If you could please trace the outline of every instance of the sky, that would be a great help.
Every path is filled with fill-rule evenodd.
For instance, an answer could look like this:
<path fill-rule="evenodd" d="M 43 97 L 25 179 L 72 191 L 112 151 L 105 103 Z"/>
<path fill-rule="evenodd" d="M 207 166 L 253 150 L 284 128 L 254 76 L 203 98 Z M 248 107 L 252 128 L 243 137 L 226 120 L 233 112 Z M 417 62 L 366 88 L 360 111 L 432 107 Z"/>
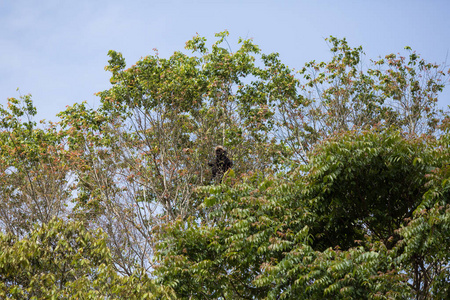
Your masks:
<path fill-rule="evenodd" d="M 230 32 L 228 39 L 233 47 L 239 37 L 252 39 L 265 53 L 278 52 L 283 63 L 292 68 L 301 69 L 305 63 L 312 60 L 326 61 L 331 58 L 328 46 L 324 39 L 331 35 L 340 38 L 346 38 L 351 46 L 363 46 L 367 61 L 391 53 L 404 53 L 404 46 L 410 46 L 429 62 L 450 64 L 450 8 L 449 0 L 299 0 L 295 1 L 231 0 L 140 1 L 136 0 L 70 0 L 0 0 L 0 104 L 5 106 L 8 98 L 30 94 L 38 111 L 37 119 L 56 121 L 56 114 L 74 103 L 85 101 L 93 108 L 98 107 L 99 100 L 95 93 L 110 88 L 109 73 L 104 70 L 108 60 L 107 50 L 122 52 L 129 67 L 142 57 L 155 53 L 152 49 L 157 48 L 161 57 L 168 57 L 175 51 L 183 50 L 186 42 L 198 33 L 210 41 L 214 41 L 214 34 L 226 30 Z M 450 86 L 440 97 L 440 107 L 450 105 Z"/>

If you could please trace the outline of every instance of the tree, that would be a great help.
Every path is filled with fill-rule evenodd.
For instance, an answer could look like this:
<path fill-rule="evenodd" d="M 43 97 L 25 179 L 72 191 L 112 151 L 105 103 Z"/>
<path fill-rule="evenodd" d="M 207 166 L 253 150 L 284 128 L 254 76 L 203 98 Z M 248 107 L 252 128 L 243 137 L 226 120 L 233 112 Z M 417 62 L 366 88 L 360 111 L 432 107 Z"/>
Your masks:
<path fill-rule="evenodd" d="M 86 103 L 74 104 L 59 114 L 61 121 L 56 124 L 43 122 L 40 128 L 33 120 L 36 110 L 29 96 L 9 100 L 8 108 L 0 107 L 0 229 L 0 247 L 0 291 L 2 296 L 15 299 L 60 297 L 86 298 L 281 299 L 442 299 L 449 296 L 449 176 L 449 114 L 437 108 L 438 95 L 445 85 L 444 66 L 428 63 L 407 47 L 408 57 L 391 54 L 364 65 L 362 47 L 351 48 L 345 39 L 329 38 L 332 57 L 330 62 L 309 62 L 298 74 L 282 63 L 277 53 L 265 54 L 250 40 L 239 40 L 237 51 L 233 52 L 227 41 L 228 32 L 222 32 L 211 46 L 198 35 L 186 43 L 186 52 L 176 52 L 168 58 L 161 58 L 158 53 L 142 58 L 128 69 L 122 54 L 110 50 L 107 70 L 111 72 L 111 88 L 99 93 L 101 104 L 98 109 L 89 108 Z M 234 164 L 221 181 L 213 180 L 209 165 L 217 145 L 225 147 Z"/>
<path fill-rule="evenodd" d="M 255 176 L 238 185 L 204 188 L 209 197 L 204 203 L 217 209 L 210 222 L 191 219 L 168 224 L 159 230 L 163 243 L 158 244 L 157 256 L 159 263 L 155 273 L 160 282 L 172 286 L 180 298 L 196 297 L 200 299 L 223 298 L 290 299 L 294 298 L 325 299 L 423 299 L 432 297 L 436 299 L 448 294 L 449 267 L 447 229 L 449 217 L 447 182 L 431 186 L 430 175 L 444 166 L 442 158 L 435 155 L 437 144 L 432 140 L 406 138 L 396 131 L 364 131 L 343 134 L 321 143 L 311 155 L 310 163 L 289 177 L 267 177 L 262 180 Z"/>
<path fill-rule="evenodd" d="M 106 236 L 99 230 L 95 232 L 89 232 L 85 230 L 80 222 L 66 222 L 53 218 L 50 222 L 34 229 L 29 235 L 20 240 L 12 234 L 0 234 L 0 243 L 2 250 L 0 254 L 0 296 L 4 299 L 27 299 L 72 298 L 95 299 L 103 298 L 112 299 L 160 299 L 160 297 L 171 297 L 170 289 L 158 287 L 144 274 L 134 274 L 128 277 L 121 277 L 115 272 L 111 262 L 109 250 L 106 246 Z"/>
<path fill-rule="evenodd" d="M 413 217 L 409 219 L 408 225 L 400 229 L 399 233 L 403 238 L 399 245 L 403 251 L 398 259 L 405 264 L 405 271 L 411 279 L 409 283 L 414 291 L 417 299 L 444 299 L 450 297 L 450 240 L 448 234 L 450 222 L 450 197 L 449 188 L 450 168 L 448 162 L 450 157 L 449 144 L 449 117 L 444 120 L 442 128 L 443 134 L 439 139 L 433 157 L 440 163 L 427 176 L 429 180 L 427 192 L 423 196 L 422 201 L 415 211 Z"/>
<path fill-rule="evenodd" d="M 67 215 L 66 206 L 70 200 L 71 169 L 66 162 L 70 154 L 66 151 L 64 135 L 59 132 L 56 125 L 42 123 L 46 128 L 39 128 L 32 118 L 37 112 L 31 101 L 31 96 L 27 95 L 17 99 L 13 98 L 9 99 L 7 108 L 0 107 L 0 196 L 2 200 L 0 204 L 0 230 L 19 236 L 26 234 L 32 228 L 35 223 L 42 224 L 48 223 L 53 217 L 63 217 Z M 21 117 L 25 117 L 27 121 L 20 121 Z"/>
<path fill-rule="evenodd" d="M 288 68 L 279 74 L 277 55 L 261 55 L 260 49 L 249 40 L 240 40 L 240 48 L 234 53 L 222 47 L 228 32 L 217 34 L 218 41 L 208 49 L 204 38 L 197 36 L 186 43 L 186 49 L 192 51 L 193 55 L 176 52 L 168 59 L 162 58 L 157 54 L 143 58 L 128 69 L 121 54 L 114 51 L 109 51 L 110 61 L 106 69 L 112 73 L 112 88 L 100 93 L 101 107 L 95 111 L 87 108 L 84 104 L 72 106 L 60 114 L 62 128 L 68 133 L 69 145 L 77 154 L 75 168 L 78 194 L 77 207 L 80 211 L 89 212 L 90 223 L 101 227 L 108 233 L 116 262 L 126 274 L 132 274 L 134 266 L 151 269 L 153 227 L 161 223 L 191 216 L 204 217 L 205 211 L 197 210 L 203 199 L 196 196 L 195 188 L 211 183 L 212 174 L 207 164 L 214 154 L 214 147 L 220 145 L 225 146 L 234 163 L 235 175 L 258 171 L 263 173 L 267 170 L 285 166 L 282 157 L 283 147 L 270 133 L 274 125 L 272 106 L 285 94 L 295 94 L 296 82 Z"/>
<path fill-rule="evenodd" d="M 421 202 L 423 196 L 427 190 L 426 184 L 427 180 L 425 176 L 434 168 L 438 167 L 439 161 L 434 160 L 430 149 L 433 139 L 429 141 L 423 138 L 411 139 L 404 139 L 398 131 L 384 131 L 378 134 L 373 132 L 354 133 L 349 132 L 332 138 L 320 143 L 310 155 L 311 164 L 307 168 L 308 175 L 306 176 L 307 186 L 304 191 L 309 199 L 314 212 L 318 217 L 313 226 L 318 226 L 320 230 L 320 236 L 316 236 L 316 245 L 320 250 L 339 245 L 343 250 L 355 245 L 355 240 L 363 240 L 365 235 L 369 235 L 376 240 L 381 241 L 390 249 L 398 239 L 396 231 L 405 224 L 405 220 L 411 218 L 414 212 Z"/>
<path fill-rule="evenodd" d="M 409 52 L 405 56 L 398 54 L 389 54 L 382 58 L 370 61 L 368 67 L 363 62 L 364 54 L 362 46 L 352 48 L 345 39 L 338 39 L 332 36 L 328 38 L 332 58 L 330 62 L 308 62 L 300 72 L 303 77 L 298 91 L 304 98 L 290 97 L 279 103 L 279 135 L 296 155 L 297 160 L 305 162 L 307 158 L 306 152 L 312 149 L 317 142 L 337 133 L 352 130 L 364 130 L 372 128 L 385 129 L 395 126 L 411 136 L 435 133 L 442 118 L 443 111 L 437 106 L 438 96 L 448 82 L 445 77 L 449 71 L 445 71 L 446 66 L 427 62 L 409 47 L 404 48 Z"/>

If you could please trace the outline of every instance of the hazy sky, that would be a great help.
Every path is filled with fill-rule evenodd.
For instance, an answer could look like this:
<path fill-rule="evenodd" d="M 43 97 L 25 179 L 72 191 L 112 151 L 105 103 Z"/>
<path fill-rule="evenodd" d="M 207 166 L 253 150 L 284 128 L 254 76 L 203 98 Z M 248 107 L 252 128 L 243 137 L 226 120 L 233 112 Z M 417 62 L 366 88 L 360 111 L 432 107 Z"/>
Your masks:
<path fill-rule="evenodd" d="M 450 0 L 351 0 L 267 1 L 260 0 L 222 1 L 194 1 L 74 0 L 0 0 L 0 104 L 5 105 L 8 98 L 30 93 L 38 110 L 38 119 L 56 120 L 55 115 L 69 105 L 86 100 L 93 108 L 99 104 L 95 93 L 109 88 L 109 73 L 103 70 L 108 61 L 107 52 L 112 49 L 123 53 L 128 65 L 134 64 L 139 58 L 153 53 L 152 48 L 158 48 L 161 57 L 169 57 L 174 51 L 183 50 L 185 42 L 197 33 L 213 41 L 214 34 L 227 29 L 230 33 L 228 40 L 233 43 L 240 37 L 251 37 L 264 53 L 279 52 L 283 63 L 299 70 L 308 60 L 328 60 L 330 55 L 324 38 L 332 35 L 340 38 L 346 37 L 352 47 L 362 45 L 367 55 L 367 59 L 403 51 L 404 46 L 410 46 L 430 62 L 444 63 L 450 50 Z M 441 97 L 441 106 L 450 105 L 450 86 Z"/>

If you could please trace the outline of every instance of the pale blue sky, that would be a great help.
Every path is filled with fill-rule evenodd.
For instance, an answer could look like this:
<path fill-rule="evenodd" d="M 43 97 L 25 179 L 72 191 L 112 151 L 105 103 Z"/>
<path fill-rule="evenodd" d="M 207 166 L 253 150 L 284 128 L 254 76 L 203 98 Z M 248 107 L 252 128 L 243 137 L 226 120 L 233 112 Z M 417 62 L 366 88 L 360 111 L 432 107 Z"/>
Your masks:
<path fill-rule="evenodd" d="M 390 53 L 403 51 L 404 46 L 410 46 L 430 62 L 443 63 L 450 50 L 450 0 L 345 0 L 265 1 L 261 0 L 219 1 L 193 0 L 189 1 L 87 0 L 68 1 L 62 0 L 0 0 L 0 104 L 5 105 L 8 97 L 18 97 L 17 87 L 22 95 L 31 93 L 38 110 L 38 118 L 56 120 L 55 115 L 69 105 L 86 100 L 92 107 L 99 104 L 93 93 L 109 88 L 109 75 L 104 69 L 108 59 L 107 52 L 111 49 L 122 52 L 129 66 L 134 64 L 139 58 L 153 53 L 152 48 L 158 48 L 160 56 L 167 57 L 177 50 L 183 50 L 185 42 L 197 33 L 213 41 L 215 33 L 227 29 L 230 33 L 229 41 L 233 43 L 240 37 L 252 37 L 265 53 L 279 52 L 283 63 L 300 70 L 304 63 L 313 59 L 317 61 L 330 59 L 328 47 L 324 39 L 330 35 L 347 38 L 351 46 L 362 45 L 369 59 Z M 441 106 L 450 104 L 450 86 L 441 98 Z"/>

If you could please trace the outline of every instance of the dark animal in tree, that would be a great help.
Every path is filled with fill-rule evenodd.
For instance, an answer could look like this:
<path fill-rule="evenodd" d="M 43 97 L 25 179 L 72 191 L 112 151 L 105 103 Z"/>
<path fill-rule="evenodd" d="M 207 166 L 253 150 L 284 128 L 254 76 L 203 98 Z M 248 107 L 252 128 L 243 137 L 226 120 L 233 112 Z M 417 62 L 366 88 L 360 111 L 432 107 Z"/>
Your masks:
<path fill-rule="evenodd" d="M 207 164 L 211 167 L 212 175 L 212 179 L 216 178 L 216 176 L 220 180 L 222 180 L 222 178 L 226 171 L 227 171 L 231 168 L 233 164 L 231 160 L 227 157 L 227 151 L 221 146 L 217 146 L 215 149 L 216 157 L 214 161 Z"/>

